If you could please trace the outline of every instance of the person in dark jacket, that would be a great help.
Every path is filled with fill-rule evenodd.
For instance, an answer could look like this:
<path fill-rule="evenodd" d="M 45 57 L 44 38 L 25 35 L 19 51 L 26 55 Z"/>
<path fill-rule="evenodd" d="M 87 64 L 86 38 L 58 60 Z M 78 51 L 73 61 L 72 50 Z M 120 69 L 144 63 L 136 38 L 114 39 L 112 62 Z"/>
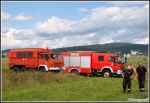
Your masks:
<path fill-rule="evenodd" d="M 141 92 L 145 90 L 145 77 L 146 79 L 146 83 L 148 80 L 148 75 L 147 70 L 143 65 L 142 67 L 142 62 L 138 62 L 138 66 L 139 65 L 136 69 L 136 73 L 135 80 L 135 82 L 137 77 L 138 77 L 139 91 Z"/>
<path fill-rule="evenodd" d="M 123 84 L 123 92 L 127 91 L 126 90 L 127 84 L 128 86 L 128 93 L 132 92 L 131 91 L 131 81 L 133 77 L 133 70 L 131 70 L 129 66 L 127 68 L 122 71 L 123 82 L 122 86 Z"/>

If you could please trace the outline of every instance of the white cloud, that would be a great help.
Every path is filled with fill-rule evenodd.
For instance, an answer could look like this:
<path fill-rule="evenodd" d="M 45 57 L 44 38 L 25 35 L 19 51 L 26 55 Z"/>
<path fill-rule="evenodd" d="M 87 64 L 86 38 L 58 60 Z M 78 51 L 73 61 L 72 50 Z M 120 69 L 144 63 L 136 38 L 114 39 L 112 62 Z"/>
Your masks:
<path fill-rule="evenodd" d="M 29 20 L 33 19 L 33 16 L 25 16 L 24 13 L 17 14 L 19 15 L 17 16 L 12 18 L 11 14 L 1 11 L 1 20 L 4 21 L 13 20 L 22 21 Z M 40 14 L 37 14 L 37 16 L 40 16 Z"/>
<path fill-rule="evenodd" d="M 19 15 L 13 18 L 13 20 L 23 21 L 28 20 L 30 20 L 34 18 L 31 16 L 24 16 L 24 13 L 20 13 Z"/>
<path fill-rule="evenodd" d="M 142 7 L 149 9 L 149 4 L 147 4 Z"/>
<path fill-rule="evenodd" d="M 42 22 L 38 22 L 35 26 L 35 28 L 41 32 L 47 33 L 50 34 L 64 32 L 69 30 L 70 25 L 73 25 L 73 22 L 68 21 L 70 20 L 65 20 L 57 18 L 57 17 L 54 16 L 52 17 L 46 21 L 45 20 L 42 24 Z"/>
<path fill-rule="evenodd" d="M 38 22 L 35 24 L 35 28 L 32 30 L 27 30 L 23 29 L 21 30 L 17 30 L 13 28 L 2 28 L 2 46 L 6 48 L 11 48 L 12 46 L 25 47 L 44 47 L 55 48 L 73 46 L 87 45 L 98 44 L 110 43 L 114 42 L 118 42 L 141 43 L 145 44 L 143 43 L 149 44 L 148 33 L 148 26 L 149 20 L 148 22 L 149 12 L 149 4 L 145 4 L 145 6 L 141 7 L 134 6 L 128 7 L 120 7 L 116 6 L 112 7 L 97 7 L 92 9 L 90 15 L 86 16 L 80 20 L 72 21 L 68 19 L 62 19 L 58 17 L 54 16 L 43 22 Z M 20 17 L 26 18 L 23 14 Z M 12 41 L 8 43 L 7 42 L 7 41 Z M 22 20 L 26 20 L 24 19 L 19 19 Z M 12 44 L 10 43 L 13 42 Z"/>
<path fill-rule="evenodd" d="M 112 43 L 114 41 L 111 39 L 104 38 L 103 40 L 98 43 L 101 44 Z"/>
<path fill-rule="evenodd" d="M 88 9 L 81 7 L 76 9 L 80 12 L 88 12 Z"/>
<path fill-rule="evenodd" d="M 137 44 L 149 44 L 149 37 L 145 37 L 147 38 L 141 38 L 143 39 L 139 38 L 133 39 L 134 43 Z"/>
<path fill-rule="evenodd" d="M 5 38 L 3 37 L 1 38 L 2 42 L 1 46 L 5 46 L 10 48 L 11 47 L 18 46 L 16 45 L 22 46 L 20 44 L 23 42 L 21 40 L 17 40 L 10 38 L 5 37 L 7 38 Z"/>
<path fill-rule="evenodd" d="M 60 38 L 55 39 L 53 40 L 49 40 L 48 42 L 48 39 L 45 43 L 44 42 L 42 46 L 45 47 L 49 45 L 49 47 L 54 48 L 66 47 L 75 46 L 87 45 L 91 45 L 92 39 L 96 37 L 96 34 L 92 33 L 94 34 L 88 34 L 80 36 L 81 35 L 75 35 L 67 36 Z"/>
<path fill-rule="evenodd" d="M 104 28 L 110 30 L 122 29 L 126 27 L 127 26 L 131 27 L 143 25 L 144 24 L 143 21 L 147 21 L 148 17 L 148 16 L 144 14 L 147 14 L 148 12 L 149 11 L 143 8 L 135 7 L 126 8 L 116 7 L 101 7 L 93 9 L 91 15 L 83 18 L 83 19 L 76 21 L 72 21 L 64 19 L 60 19 L 60 18 L 54 16 L 47 20 L 42 23 L 43 22 L 38 22 L 35 27 L 38 31 L 49 34 L 57 34 L 57 35 L 61 33 L 62 34 L 66 33 L 70 34 L 75 33 L 77 34 L 78 33 L 82 34 L 87 32 L 90 31 L 97 32 L 102 31 L 103 31 Z M 145 25 L 147 25 L 146 23 Z M 95 30 L 96 28 L 96 31 Z"/>
<path fill-rule="evenodd" d="M 119 36 L 124 35 L 125 32 L 126 34 L 126 30 L 124 29 L 117 31 L 117 33 L 113 36 Z"/>
<path fill-rule="evenodd" d="M 11 20 L 11 15 L 2 11 L 1 14 L 1 20 L 4 21 Z"/>
<path fill-rule="evenodd" d="M 23 47 L 39 47 L 42 43 L 42 41 L 39 43 L 40 40 L 37 39 L 36 41 L 37 36 L 33 33 L 36 33 L 32 30 L 25 30 L 21 29 L 23 30 L 19 30 L 12 28 L 4 28 L 1 30 L 3 30 L 1 34 L 1 43 L 2 49 L 16 48 Z"/>

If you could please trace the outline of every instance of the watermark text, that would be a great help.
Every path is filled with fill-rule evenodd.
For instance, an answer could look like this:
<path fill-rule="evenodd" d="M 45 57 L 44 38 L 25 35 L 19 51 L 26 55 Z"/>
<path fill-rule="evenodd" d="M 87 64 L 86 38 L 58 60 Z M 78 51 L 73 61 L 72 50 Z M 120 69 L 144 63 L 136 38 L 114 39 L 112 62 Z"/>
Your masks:
<path fill-rule="evenodd" d="M 129 101 L 136 102 L 149 102 L 149 98 L 143 99 L 139 99 L 131 98 L 126 99 Z"/>

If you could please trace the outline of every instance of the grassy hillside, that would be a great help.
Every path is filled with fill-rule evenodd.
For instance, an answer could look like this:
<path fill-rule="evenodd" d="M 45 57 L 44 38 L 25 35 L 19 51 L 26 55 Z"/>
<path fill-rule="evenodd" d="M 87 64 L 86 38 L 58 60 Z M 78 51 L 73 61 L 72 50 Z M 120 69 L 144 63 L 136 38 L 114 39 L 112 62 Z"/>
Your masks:
<path fill-rule="evenodd" d="M 94 45 L 80 46 L 69 47 L 63 48 L 59 48 L 53 50 L 57 52 L 67 51 L 65 52 L 70 51 L 102 51 L 117 52 L 122 52 L 124 54 L 131 53 L 131 50 L 140 50 L 140 52 L 144 53 L 148 53 L 148 45 L 137 44 L 125 43 L 109 43 L 105 44 L 98 44 Z"/>
<path fill-rule="evenodd" d="M 144 53 L 148 53 L 148 45 L 137 44 L 125 43 L 109 43 L 105 44 L 98 44 L 92 45 L 78 46 L 68 47 L 60 48 L 52 49 L 56 52 L 75 51 L 102 51 L 117 52 L 122 52 L 124 54 L 131 53 L 131 50 L 140 50 L 140 52 Z M 8 49 L 6 50 L 1 51 L 6 53 L 11 49 Z"/>
<path fill-rule="evenodd" d="M 105 78 L 98 76 L 90 76 L 86 77 L 82 76 L 72 76 L 68 73 L 50 73 L 52 72 L 43 73 L 34 71 L 30 71 L 18 73 L 16 73 L 8 69 L 7 65 L 8 61 L 9 60 L 5 58 L 3 59 L 2 60 L 2 101 L 54 101 L 127 101 L 131 98 L 138 99 L 142 99 L 147 100 L 149 91 L 148 88 L 148 82 L 146 82 L 145 87 L 146 91 L 142 93 L 141 94 L 138 90 L 138 81 L 136 81 L 136 82 L 132 80 L 132 91 L 130 94 L 126 93 L 122 93 L 122 78 L 115 77 L 109 78 Z M 131 63 L 136 67 L 138 61 L 142 61 L 143 65 L 147 67 L 148 69 L 148 57 L 142 56 L 144 57 L 136 57 L 128 58 L 128 60 L 127 64 Z"/>

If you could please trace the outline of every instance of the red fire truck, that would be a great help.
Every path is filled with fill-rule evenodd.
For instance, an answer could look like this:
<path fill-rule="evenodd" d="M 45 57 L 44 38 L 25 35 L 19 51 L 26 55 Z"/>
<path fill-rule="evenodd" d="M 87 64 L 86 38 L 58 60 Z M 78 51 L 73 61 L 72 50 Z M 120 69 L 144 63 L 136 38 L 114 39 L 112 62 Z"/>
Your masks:
<path fill-rule="evenodd" d="M 122 69 L 124 69 L 125 65 L 125 63 L 124 58 L 120 55 L 116 53 L 102 52 L 62 52 L 61 55 L 63 56 L 64 62 L 64 72 L 69 72 L 73 74 L 83 74 L 85 75 L 90 74 L 97 75 L 101 75 L 105 77 L 117 76 L 121 74 L 122 73 Z"/>
<path fill-rule="evenodd" d="M 61 55 L 61 54 L 56 53 L 51 50 L 47 48 L 46 49 L 44 48 L 20 48 L 18 49 L 14 49 L 9 51 L 8 54 L 9 61 L 8 64 L 9 68 L 17 72 L 20 71 L 24 71 L 28 69 L 33 69 L 45 72 L 45 71 L 54 70 L 54 71 L 58 70 L 62 70 L 64 65 L 64 61 Z"/>

